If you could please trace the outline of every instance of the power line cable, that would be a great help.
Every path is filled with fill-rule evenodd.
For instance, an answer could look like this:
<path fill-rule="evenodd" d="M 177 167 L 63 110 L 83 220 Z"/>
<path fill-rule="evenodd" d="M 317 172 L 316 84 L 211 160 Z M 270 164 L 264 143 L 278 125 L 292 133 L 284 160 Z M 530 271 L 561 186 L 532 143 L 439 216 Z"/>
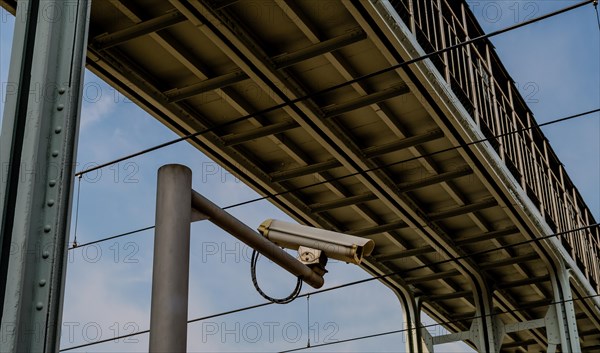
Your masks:
<path fill-rule="evenodd" d="M 416 328 L 406 328 L 397 330 L 389 331 L 346 339 L 337 341 L 296 348 L 291 350 L 282 351 L 281 353 L 285 353 L 303 350 L 305 349 L 316 348 L 327 345 L 339 344 L 359 340 L 377 337 L 416 330 Z M 518 312 L 523 310 L 546 306 L 578 301 L 600 297 L 600 294 L 593 295 L 553 302 L 525 306 L 509 310 L 497 312 L 491 314 L 474 316 L 470 319 L 474 319 Z M 149 329 L 112 338 L 60 349 L 60 352 L 69 351 L 127 338 L 149 333 Z M 432 324 L 419 326 L 419 329 L 441 326 L 464 321 L 464 319 L 453 320 Z M 241 311 L 235 310 L 224 313 L 212 315 L 188 321 L 188 324 L 194 322 L 201 321 Z M 252 308 L 270 305 L 275 303 L 270 302 L 262 304 L 241 309 Z"/>
<path fill-rule="evenodd" d="M 454 262 L 460 259 L 481 255 L 533 242 L 539 242 L 542 240 L 595 227 L 598 227 L 600 224 L 594 224 L 562 232 L 531 239 L 516 243 L 495 248 L 484 250 L 467 255 L 435 262 L 428 265 L 424 265 L 402 270 L 401 272 L 395 272 L 371 277 L 343 284 L 298 295 L 298 298 L 311 296 L 353 286 L 365 283 L 398 275 L 402 275 L 406 273 L 433 266 L 450 262 Z M 275 304 L 272 302 L 267 302 L 265 303 L 257 304 L 206 316 L 188 320 L 188 324 L 209 319 L 246 311 Z M 67 351 L 86 347 L 117 340 L 139 335 L 149 333 L 149 329 L 137 332 L 112 338 L 88 343 L 59 350 L 62 351 Z M 439 323 L 438 325 L 443 325 L 447 323 Z M 532 308 L 529 305 L 528 309 Z M 314 344 L 312 347 L 316 347 Z"/>
<path fill-rule="evenodd" d="M 337 177 L 296 188 L 289 189 L 281 192 L 257 198 L 223 207 L 224 210 L 242 206 L 267 199 L 274 198 L 278 196 L 312 187 L 339 180 L 354 176 L 363 174 L 396 165 L 409 162 L 466 147 L 487 141 L 522 132 L 533 129 L 558 123 L 582 117 L 593 113 L 600 112 L 600 108 L 588 111 L 549 121 L 541 124 L 536 124 L 522 129 L 509 132 L 470 142 L 466 144 L 452 147 L 438 151 L 413 157 L 403 160 L 384 165 Z M 79 247 L 90 245 L 137 233 L 154 228 L 153 226 L 146 227 L 98 240 L 84 244 L 80 244 Z M 74 247 L 68 249 L 71 251 Z"/>
<path fill-rule="evenodd" d="M 543 240 L 559 236 L 600 226 L 600 222 L 595 224 L 585 226 L 570 230 L 530 239 L 519 242 L 485 250 L 443 260 L 424 265 L 402 270 L 401 272 L 396 272 L 375 276 L 361 280 L 355 281 L 318 291 L 312 293 L 318 293 L 343 288 L 372 281 L 386 278 L 402 274 L 443 264 L 454 262 L 476 256 L 487 254 L 493 252 L 527 244 L 534 242 L 538 243 Z M 300 298 L 305 295 L 299 295 Z"/>
<path fill-rule="evenodd" d="M 541 127 L 569 120 L 588 115 L 596 112 L 600 112 L 600 108 L 598 109 L 592 110 L 547 122 L 504 133 L 490 137 L 451 147 L 430 153 L 425 154 L 371 168 L 362 170 L 356 172 L 310 184 L 295 188 L 288 189 L 281 192 L 253 199 L 243 202 L 223 207 L 224 210 L 238 207 L 290 193 L 312 187 L 321 185 L 359 175 L 363 175 L 370 172 L 409 162 L 459 149 L 463 149 L 470 146 L 495 139 L 530 130 L 536 127 Z"/>
<path fill-rule="evenodd" d="M 483 318 L 483 317 L 514 313 L 519 311 L 557 304 L 561 304 L 600 297 L 600 294 L 559 301 L 532 305 L 528 305 L 510 310 L 502 311 L 486 315 L 480 315 L 472 317 L 471 319 Z M 133 337 L 149 333 L 149 328 L 142 331 L 115 337 L 87 343 L 75 346 L 63 348 L 59 352 L 69 351 L 119 340 Z M 274 304 L 271 302 L 261 304 L 243 308 L 222 313 L 194 319 L 188 321 L 188 324 L 243 311 Z M 388 331 L 376 334 L 362 336 L 340 341 L 335 341 L 335 343 L 342 343 L 354 340 L 358 340 L 404 332 L 409 332 L 417 328 Z M 438 323 L 420 326 L 419 329 L 446 325 L 463 321 L 465 319 L 459 319 Z M 301 347 L 281 352 L 282 353 L 297 351 L 302 349 L 317 348 L 324 344 L 318 344 L 309 346 Z M 334 342 L 330 342 L 329 345 L 334 344 Z"/>
<path fill-rule="evenodd" d="M 67 250 L 71 250 L 88 246 L 107 241 L 114 239 L 120 238 L 126 236 L 131 235 L 155 228 L 155 226 L 147 226 L 149 227 L 142 228 L 127 232 L 108 237 L 100 239 L 86 243 L 74 245 L 71 247 Z"/>
<path fill-rule="evenodd" d="M 494 313 L 485 315 L 478 315 L 471 318 L 473 319 L 513 313 L 529 309 L 546 306 L 561 304 L 600 297 L 600 294 L 592 295 L 553 302 L 536 304 L 534 305 L 528 304 L 528 305 L 509 310 L 502 311 L 498 311 Z M 60 349 L 60 352 L 63 352 L 78 349 L 127 338 L 149 333 L 149 329 L 116 337 Z M 273 301 L 261 304 L 242 308 L 221 313 L 198 318 L 192 320 L 188 320 L 188 324 L 196 322 L 240 312 L 274 304 Z M 408 328 L 406 329 L 388 331 L 376 334 L 369 335 L 351 338 L 346 340 L 337 341 L 328 343 L 328 345 L 347 342 L 353 340 L 357 340 L 370 338 L 404 332 L 409 332 L 417 328 Z M 438 323 L 420 326 L 419 329 L 433 327 L 442 326 L 463 321 L 466 319 L 457 319 Z M 281 352 L 282 353 L 297 351 L 302 349 L 317 348 L 324 344 L 317 344 L 293 349 Z M 318 294 L 319 291 L 308 293 L 308 295 Z"/>
<path fill-rule="evenodd" d="M 311 347 L 310 334 L 310 326 L 311 328 L 310 319 L 310 295 L 308 295 L 306 296 L 307 300 L 307 341 L 307 347 Z"/>
<path fill-rule="evenodd" d="M 598 8 L 598 0 L 594 0 L 593 3 L 596 15 L 598 26 L 599 31 L 600 29 L 600 16 Z"/>
<path fill-rule="evenodd" d="M 81 182 L 82 176 L 79 176 L 78 179 L 77 193 L 76 200 L 75 222 L 74 229 L 74 234 L 73 247 L 77 247 L 78 243 L 77 242 L 77 234 L 78 228 L 79 214 L 80 200 Z"/>
<path fill-rule="evenodd" d="M 152 147 L 136 152 L 76 173 L 76 176 L 80 176 L 126 160 L 140 156 L 186 140 L 194 138 L 202 134 L 215 131 L 227 126 L 292 105 L 306 100 L 359 82 L 388 72 L 393 71 L 455 49 L 514 30 L 567 12 L 592 3 L 595 0 L 588 0 L 535 18 L 486 34 L 477 37 L 424 55 L 359 77 L 330 87 L 319 91 L 314 92 L 256 112 L 246 115 L 240 117 L 225 123 L 204 129 Z"/>
<path fill-rule="evenodd" d="M 308 347 L 302 347 L 281 351 L 278 353 L 287 353 L 301 351 L 308 349 L 334 345 L 360 340 L 394 334 L 413 331 L 419 329 L 441 326 L 459 322 L 464 320 L 451 320 L 440 323 L 425 325 L 423 325 L 417 328 L 411 327 L 409 328 L 383 332 L 379 333 L 361 336 L 340 340 L 318 344 Z M 558 304 L 563 304 L 580 300 L 584 300 L 593 298 L 600 297 L 600 294 L 596 294 L 583 297 L 570 299 L 547 303 L 532 305 L 515 309 L 496 312 L 491 314 L 479 315 L 473 317 L 472 319 L 475 319 L 513 313 L 527 309 Z"/>
<path fill-rule="evenodd" d="M 79 172 L 76 175 L 80 177 L 85 174 L 112 164 L 144 154 L 197 136 L 203 133 L 216 130 L 216 129 L 248 119 L 257 115 L 262 114 L 294 104 L 319 94 L 322 94 L 355 83 L 368 78 L 376 76 L 431 57 L 465 45 L 471 44 L 477 41 L 516 29 L 521 27 L 580 7 L 592 1 L 586 1 L 569 7 L 489 34 L 446 48 L 431 53 L 423 56 L 359 78 L 296 99 L 234 120 L 221 125 L 209 128 L 165 143 L 102 165 Z M 350 286 L 398 274 L 394 273 L 375 277 L 305 294 L 299 296 L 307 296 Z M 270 305 L 273 303 L 271 302 L 251 306 L 188 321 L 190 323 L 216 317 Z M 135 333 L 126 335 L 110 339 L 73 347 L 62 349 L 61 352 L 134 336 L 150 332 L 146 330 Z M 504 247 L 501 247 L 488 250 L 495 251 L 500 250 L 504 248 L 516 246 L 533 241 L 537 241 L 554 236 L 597 226 L 599 224 L 595 224 L 567 232 L 558 233 L 548 236 L 538 238 Z M 85 246 L 120 237 L 136 233 L 154 228 L 154 226 L 148 227 L 80 245 Z M 355 340 L 379 336 L 387 334 L 402 332 L 408 330 L 398 330 L 380 334 L 358 337 L 346 340 L 333 342 L 338 344 Z M 546 305 L 564 303 L 577 300 L 581 300 L 598 296 L 598 295 L 545 304 Z M 314 348 L 326 345 L 327 344 L 322 344 L 286 351 L 289 352 L 310 348 Z M 495 136 L 496 138 L 530 129 L 526 128 L 520 131 L 516 131 Z M 438 326 L 451 323 L 453 322 L 446 322 L 421 327 Z M 578 115 L 557 120 L 556 122 L 562 121 L 580 116 Z M 483 140 L 471 142 L 465 146 L 489 140 L 489 138 Z M 515 309 L 507 312 L 490 314 L 489 316 L 518 311 Z M 463 257 L 446 260 L 438 263 L 454 261 Z M 228 206 L 227 208 L 231 208 L 241 206 L 241 204 Z M 404 272 L 414 271 L 420 267 L 406 270 Z M 423 268 L 435 265 L 437 264 L 433 263 L 427 266 L 419 266 Z M 541 126 L 548 125 L 553 122 L 536 125 Z M 595 110 L 582 114 L 588 114 L 599 111 Z M 366 170 L 361 172 L 362 174 L 372 170 Z M 420 158 L 426 157 L 427 155 L 417 157 Z M 408 161 L 401 161 L 394 164 L 396 164 Z M 596 6 L 598 1 L 593 1 Z M 269 197 L 274 197 L 279 195 L 272 195 Z M 474 256 L 478 254 L 472 254 L 468 256 Z M 442 153 L 446 150 L 435 153 Z M 360 173 L 354 173 L 355 176 Z M 459 148 L 464 146 L 456 146 Z"/>
<path fill-rule="evenodd" d="M 583 6 L 589 3 L 594 3 L 597 12 L 597 1 L 585 1 L 580 3 L 528 21 L 463 42 L 390 67 L 346 82 L 272 107 L 233 120 L 229 122 L 200 131 L 144 150 L 118 159 L 77 173 L 76 176 L 80 177 L 85 174 L 125 160 L 139 156 L 200 135 L 253 117 L 297 103 L 317 95 L 326 93 L 387 72 L 401 68 L 410 64 L 415 63 L 451 50 L 525 26 Z M 189 323 L 261 307 L 274 304 L 270 302 L 251 306 L 188 321 Z M 309 293 L 300 296 L 308 296 L 361 283 L 386 277 L 394 274 L 384 275 L 353 282 L 343 285 Z M 139 332 L 74 347 L 67 348 L 60 350 L 61 352 L 134 336 L 149 332 L 149 330 L 145 330 Z M 154 226 L 148 227 L 80 245 L 79 247 L 90 245 L 147 230 L 154 228 Z M 337 341 L 334 343 L 342 343 L 351 340 L 355 340 L 395 333 L 408 330 L 398 330 L 375 335 L 364 336 L 352 339 L 341 341 Z M 517 246 L 526 243 L 564 234 L 568 232 L 563 232 L 548 236 L 537 238 L 527 241 L 511 245 L 507 247 Z M 586 299 L 586 298 L 578 298 L 548 304 L 557 304 L 572 301 Z M 527 128 L 521 130 L 495 136 L 495 138 L 513 133 L 517 133 L 531 128 Z M 599 224 L 583 227 L 569 232 L 576 231 L 597 226 Z M 556 122 L 566 120 L 578 116 L 573 116 L 553 121 Z M 309 347 L 303 347 L 299 349 L 313 348 L 326 345 L 322 344 Z M 483 140 L 472 142 L 465 146 L 489 140 L 489 138 Z M 452 322 L 440 323 L 428 326 L 437 326 L 447 324 Z M 495 251 L 500 250 L 506 247 L 493 248 L 488 250 Z M 445 260 L 441 262 L 455 261 L 461 257 L 453 259 Z M 227 208 L 231 208 L 241 206 L 241 204 L 228 206 Z M 403 272 L 413 271 L 419 268 L 412 268 Z M 541 126 L 548 125 L 552 122 L 536 125 Z M 588 114 L 599 111 L 595 110 L 583 114 Z M 361 172 L 362 174 L 372 170 L 366 170 Z M 501 313 L 496 313 L 488 316 L 503 314 Z M 426 157 L 427 155 L 417 157 L 420 158 Z M 587 297 L 587 298 L 596 297 L 599 295 Z M 284 352 L 291 352 L 296 350 L 290 350 Z M 429 264 L 430 267 L 437 263 Z M 394 164 L 396 164 L 407 161 L 401 161 Z M 272 195 L 269 197 L 274 197 L 279 195 Z M 474 256 L 477 254 L 472 254 L 468 256 Z M 442 153 L 446 150 L 435 153 Z M 599 19 L 599 28 L 600 26 L 600 16 Z M 360 173 L 354 173 L 355 176 Z M 464 146 L 456 146 L 459 148 Z M 428 266 L 420 266 L 423 268 Z"/>

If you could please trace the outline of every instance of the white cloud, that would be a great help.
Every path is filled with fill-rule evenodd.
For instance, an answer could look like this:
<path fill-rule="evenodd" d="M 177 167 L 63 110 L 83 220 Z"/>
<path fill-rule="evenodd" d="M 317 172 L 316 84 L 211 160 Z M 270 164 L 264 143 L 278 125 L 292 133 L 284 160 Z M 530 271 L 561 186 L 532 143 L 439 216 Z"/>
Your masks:
<path fill-rule="evenodd" d="M 81 129 L 85 130 L 100 122 L 103 119 L 115 112 L 116 108 L 116 104 L 111 96 L 107 94 L 101 94 L 99 98 L 92 100 L 94 101 L 84 102 L 81 117 Z"/>

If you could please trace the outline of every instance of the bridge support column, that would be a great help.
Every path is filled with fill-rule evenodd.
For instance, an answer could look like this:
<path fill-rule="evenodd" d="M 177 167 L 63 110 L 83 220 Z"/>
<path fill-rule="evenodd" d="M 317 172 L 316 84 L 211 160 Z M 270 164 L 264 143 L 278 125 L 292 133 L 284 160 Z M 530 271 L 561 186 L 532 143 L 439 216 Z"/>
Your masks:
<path fill-rule="evenodd" d="M 400 290 L 395 290 L 402 307 L 405 333 L 403 337 L 406 344 L 406 351 L 412 353 L 433 353 L 433 347 L 431 344 L 431 337 L 427 331 L 423 326 L 420 319 L 421 313 L 421 307 L 422 299 L 415 296 L 413 292 L 409 289 L 402 289 Z"/>
<path fill-rule="evenodd" d="M 18 2 L 2 132 L 0 139 L 0 249 L 0 303 L 2 316 L 0 330 L 3 336 L 0 345 L 0 352 L 59 352 L 61 321 L 75 162 L 83 81 L 83 75 L 91 0 L 70 1 L 56 0 L 33 1 L 24 0 Z"/>
<path fill-rule="evenodd" d="M 475 317 L 469 330 L 460 332 L 434 336 L 430 335 L 426 328 L 421 328 L 420 333 L 424 345 L 428 350 L 425 352 L 434 353 L 433 346 L 453 342 L 468 341 L 473 342 L 479 352 L 493 353 L 500 352 L 501 345 L 506 331 L 505 326 L 501 320 L 493 314 L 492 293 L 486 285 L 482 290 L 476 291 L 474 297 L 477 308 Z"/>
<path fill-rule="evenodd" d="M 474 299 L 476 307 L 476 312 L 470 332 L 471 334 L 471 340 L 477 347 L 479 352 L 483 352 L 496 353 L 500 351 L 504 334 L 502 321 L 493 313 L 493 302 L 492 291 L 487 283 L 481 283 L 484 281 L 480 281 L 474 285 Z"/>
<path fill-rule="evenodd" d="M 556 262 L 551 277 L 554 299 L 553 309 L 556 321 L 558 324 L 558 331 L 559 337 L 551 341 L 550 332 L 548 335 L 548 341 L 549 343 L 548 352 L 556 351 L 556 347 L 559 343 L 562 352 L 569 353 L 581 352 L 581 348 L 576 321 L 575 305 L 574 305 L 569 278 L 569 273 L 565 264 L 562 260 Z"/>

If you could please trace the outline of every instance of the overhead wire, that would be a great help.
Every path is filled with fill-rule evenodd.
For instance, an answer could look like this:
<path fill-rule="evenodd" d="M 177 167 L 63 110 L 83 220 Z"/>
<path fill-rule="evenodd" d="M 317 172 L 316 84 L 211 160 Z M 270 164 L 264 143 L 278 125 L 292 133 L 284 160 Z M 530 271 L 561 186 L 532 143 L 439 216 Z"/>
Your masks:
<path fill-rule="evenodd" d="M 411 327 L 403 329 L 388 331 L 345 339 L 328 342 L 324 342 L 320 344 L 313 345 L 309 347 L 299 347 L 287 350 L 281 351 L 278 353 L 287 353 L 300 351 L 327 346 L 345 343 L 388 335 L 414 331 L 418 329 L 428 328 L 452 324 L 464 321 L 460 319 L 455 320 L 451 320 L 439 323 L 424 325 L 417 327 Z M 490 314 L 477 315 L 471 318 L 476 319 L 514 313 L 522 310 L 545 306 L 561 304 L 600 297 L 600 294 L 599 294 L 580 297 L 542 304 L 530 305 L 520 308 L 495 312 Z"/>
<path fill-rule="evenodd" d="M 82 176 L 79 176 L 78 179 L 77 187 L 76 206 L 75 215 L 74 234 L 73 247 L 77 247 L 78 243 L 77 242 L 77 234 L 78 230 L 79 214 L 80 200 L 81 182 Z"/>
<path fill-rule="evenodd" d="M 416 330 L 417 328 L 413 327 L 402 329 L 361 336 L 319 344 L 315 344 L 308 346 L 300 347 L 289 350 L 282 351 L 279 353 L 285 353 L 320 347 L 327 345 L 339 344 L 359 340 L 412 331 Z M 513 313 L 533 308 L 585 300 L 600 297 L 600 294 L 587 296 L 546 303 L 532 305 L 528 305 L 510 310 L 498 311 L 491 314 L 481 315 L 476 315 L 470 319 L 475 319 Z M 87 347 L 133 337 L 150 333 L 149 329 L 132 333 L 112 338 L 105 339 L 65 348 L 59 350 L 59 352 L 64 352 Z M 189 320 L 188 324 L 195 322 L 201 321 L 243 311 L 245 311 L 240 309 Z M 442 326 L 464 321 L 464 319 L 457 319 L 455 320 L 450 320 L 439 323 L 418 326 L 419 330 L 420 329 Z M 271 302 L 260 304 L 249 307 L 241 308 L 247 310 L 274 304 Z"/>
<path fill-rule="evenodd" d="M 525 26 L 580 7 L 592 2 L 597 7 L 597 1 L 590 0 L 582 2 L 554 12 L 457 44 L 390 67 L 328 88 L 317 92 L 312 93 L 236 119 L 220 125 L 211 127 L 120 158 L 104 164 L 78 172 L 76 176 L 80 177 L 85 174 L 128 159 L 136 157 L 200 135 L 212 131 L 291 105 L 321 94 L 329 92 L 384 73 L 398 69 L 410 64 L 415 63 L 451 50 Z M 442 261 L 409 269 L 403 270 L 402 273 L 409 272 L 447 262 L 454 262 L 462 258 L 470 257 L 493 251 L 501 250 L 505 248 L 512 247 L 557 236 L 598 226 L 598 224 L 594 224 L 572 230 L 536 238 L 513 244 Z M 298 295 L 298 297 L 308 296 L 384 278 L 401 273 L 390 273 L 325 289 Z M 324 344 L 320 344 L 288 350 L 283 352 L 290 352 L 374 337 L 407 331 L 411 329 L 404 329 L 353 338 Z M 271 301 L 200 318 L 189 320 L 188 323 L 199 321 L 266 306 L 273 304 Z M 150 332 L 145 330 L 139 332 L 77 346 L 65 348 L 60 350 L 62 352 L 134 336 Z M 600 111 L 600 109 L 590 111 L 564 118 L 492 137 L 497 138 L 514 133 L 518 133 L 535 127 L 539 127 Z M 79 245 L 69 249 L 86 246 L 155 228 L 151 226 L 144 228 Z M 279 193 L 247 202 L 228 206 L 222 209 L 238 207 L 250 203 L 278 196 L 283 193 Z M 486 139 L 475 141 L 448 149 L 435 152 L 437 154 L 464 147 L 490 140 Z M 542 305 L 558 304 L 578 300 L 582 300 L 598 296 L 592 296 L 560 301 Z M 374 169 L 361 171 L 343 177 L 345 178 L 356 175 L 387 167 L 388 165 L 378 167 Z M 480 317 L 498 315 L 518 311 L 519 309 L 491 314 Z M 319 185 L 336 180 L 331 178 L 330 180 L 303 187 L 302 188 Z M 454 322 L 445 322 L 420 327 L 438 326 L 449 324 Z M 407 162 L 409 160 L 402 160 L 391 165 Z M 429 155 L 422 155 L 411 159 L 423 158 Z M 286 190 L 285 193 L 298 190 Z"/>
<path fill-rule="evenodd" d="M 299 187 L 293 188 L 277 193 L 249 200 L 224 207 L 222 208 L 225 210 L 242 206 L 252 203 L 276 197 L 293 192 L 302 190 L 355 176 L 361 175 L 393 166 L 441 154 L 447 152 L 465 148 L 477 144 L 510 135 L 519 133 L 530 130 L 537 127 L 541 127 L 569 120 L 588 115 L 593 113 L 600 112 L 600 108 L 596 109 L 539 124 L 534 125 L 513 131 L 508 132 L 481 139 L 436 151 L 412 157 L 402 160 L 363 170 L 337 177 L 335 177 Z"/>
<path fill-rule="evenodd" d="M 338 285 L 297 295 L 298 298 L 306 297 L 333 291 L 390 277 L 402 275 L 410 272 L 438 265 L 485 254 L 534 242 L 539 242 L 543 240 L 600 226 L 600 223 L 595 224 L 557 233 L 525 240 L 514 244 L 509 244 L 495 248 L 488 249 L 457 257 L 431 263 L 427 265 L 423 265 L 402 270 L 375 276 Z M 266 303 L 257 304 L 240 308 L 206 316 L 188 320 L 188 324 L 209 319 L 246 311 L 275 304 L 274 302 L 264 302 Z M 131 337 L 147 333 L 149 333 L 149 329 L 125 335 L 66 348 L 59 350 L 62 352 L 82 348 L 112 341 Z M 448 323 L 439 323 L 434 326 L 444 325 Z M 527 309 L 533 308 L 529 305 Z M 314 345 L 311 347 L 318 347 L 318 345 Z"/>
<path fill-rule="evenodd" d="M 206 133 L 212 132 L 237 123 L 248 120 L 254 117 L 268 113 L 309 99 L 362 81 L 371 78 L 390 72 L 452 50 L 520 28 L 555 16 L 565 13 L 594 2 L 594 0 L 586 0 L 577 4 L 569 6 L 547 14 L 495 31 L 452 45 L 400 63 L 353 79 L 300 97 L 296 98 L 250 114 L 245 115 L 224 123 L 203 129 L 194 133 L 183 136 L 139 151 L 81 171 L 74 175 L 80 176 L 132 158 L 136 157 L 170 146 L 174 144 L 194 138 Z"/>
<path fill-rule="evenodd" d="M 235 208 L 264 200 L 273 198 L 293 192 L 298 191 L 351 177 L 368 173 L 374 171 L 428 157 L 455 150 L 491 140 L 519 133 L 537 128 L 567 121 L 589 115 L 595 113 L 600 112 L 600 108 L 552 120 L 539 124 L 535 124 L 525 128 L 496 135 L 457 146 L 453 146 L 448 148 L 421 155 L 360 171 L 321 181 L 295 188 L 288 189 L 284 191 L 226 206 L 221 209 L 225 210 Z M 69 248 L 70 250 L 122 237 L 138 233 L 154 228 L 153 225 L 101 239 Z"/>
<path fill-rule="evenodd" d="M 141 228 L 123 233 L 96 240 L 81 244 L 75 244 L 72 246 L 68 248 L 68 250 L 72 250 L 92 245 L 111 240 L 142 232 L 148 230 L 153 229 L 156 227 L 154 225 L 146 227 L 142 228 Z"/>
<path fill-rule="evenodd" d="M 598 26 L 599 31 L 600 29 L 600 16 L 598 8 L 598 0 L 594 0 L 593 3 L 596 15 L 597 22 Z"/>
<path fill-rule="evenodd" d="M 211 127 L 189 135 L 184 136 L 138 152 L 76 173 L 80 177 L 85 174 L 128 159 L 195 137 L 201 134 L 216 130 L 221 128 L 286 106 L 357 82 L 400 68 L 405 65 L 417 62 L 459 47 L 470 44 L 483 39 L 492 37 L 563 13 L 581 7 L 594 1 L 585 1 L 533 19 L 489 33 L 425 55 L 354 79 L 310 94 L 282 104 L 243 116 L 218 126 Z M 600 108 L 590 111 L 536 125 L 519 130 L 496 135 L 485 139 L 471 142 L 465 145 L 456 146 L 432 153 L 418 156 L 386 165 L 376 167 L 336 178 L 331 178 L 327 180 L 303 186 L 299 188 L 289 189 L 282 192 L 227 206 L 222 209 L 229 209 L 279 196 L 292 192 L 361 174 L 399 164 L 413 161 L 478 143 L 543 126 L 552 124 L 600 111 Z M 154 228 L 154 226 L 149 226 L 84 244 L 74 244 L 69 250 L 138 233 Z"/>

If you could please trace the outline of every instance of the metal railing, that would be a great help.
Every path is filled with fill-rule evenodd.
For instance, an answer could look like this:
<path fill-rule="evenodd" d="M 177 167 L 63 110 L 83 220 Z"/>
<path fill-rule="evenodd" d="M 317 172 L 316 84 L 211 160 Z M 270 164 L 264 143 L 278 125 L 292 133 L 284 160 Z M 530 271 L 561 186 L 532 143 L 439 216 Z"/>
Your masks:
<path fill-rule="evenodd" d="M 486 137 L 490 138 L 490 142 L 502 160 L 550 226 L 556 232 L 562 232 L 597 223 L 540 129 L 536 127 L 507 135 L 502 134 L 536 126 L 531 112 L 494 50 L 488 39 L 449 51 L 431 59 L 433 63 Z M 390 0 L 396 11 L 413 34 L 425 52 L 433 52 L 484 34 L 465 1 L 447 0 Z M 560 240 L 578 266 L 596 290 L 600 293 L 600 230 L 596 227 L 561 236 Z"/>

